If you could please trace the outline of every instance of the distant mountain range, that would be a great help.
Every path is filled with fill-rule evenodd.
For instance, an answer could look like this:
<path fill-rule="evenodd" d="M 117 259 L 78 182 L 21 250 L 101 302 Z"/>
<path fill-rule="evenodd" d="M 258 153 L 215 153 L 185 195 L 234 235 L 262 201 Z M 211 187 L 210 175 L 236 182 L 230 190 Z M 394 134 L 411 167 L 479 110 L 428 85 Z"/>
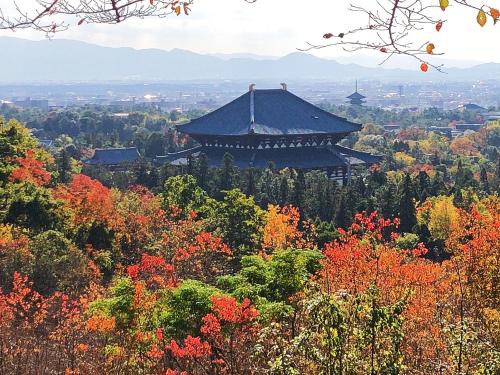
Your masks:
<path fill-rule="evenodd" d="M 169 51 L 154 49 L 110 48 L 69 40 L 48 40 L 36 41 L 7 37 L 0 37 L 0 83 L 59 82 L 148 81 L 237 80 L 271 80 L 275 81 L 296 80 L 324 80 L 343 81 L 356 79 L 365 80 L 410 81 L 447 81 L 500 80 L 500 63 L 488 63 L 462 69 L 456 68 L 448 68 L 445 74 L 434 72 L 422 73 L 418 70 L 389 69 L 382 67 L 372 68 L 350 63 L 343 64 L 333 60 L 319 58 L 309 54 L 296 52 L 279 58 L 250 55 L 204 55 L 184 50 L 176 49 Z"/>

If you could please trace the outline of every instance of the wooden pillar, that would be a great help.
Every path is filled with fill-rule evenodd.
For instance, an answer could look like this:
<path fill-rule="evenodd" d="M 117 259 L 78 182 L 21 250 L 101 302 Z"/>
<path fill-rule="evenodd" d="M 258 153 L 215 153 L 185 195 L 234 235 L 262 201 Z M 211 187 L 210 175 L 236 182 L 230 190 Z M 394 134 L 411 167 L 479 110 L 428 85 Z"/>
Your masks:
<path fill-rule="evenodd" d="M 330 178 L 332 177 L 333 172 L 333 168 L 331 167 L 327 167 L 326 169 L 327 177 Z"/>

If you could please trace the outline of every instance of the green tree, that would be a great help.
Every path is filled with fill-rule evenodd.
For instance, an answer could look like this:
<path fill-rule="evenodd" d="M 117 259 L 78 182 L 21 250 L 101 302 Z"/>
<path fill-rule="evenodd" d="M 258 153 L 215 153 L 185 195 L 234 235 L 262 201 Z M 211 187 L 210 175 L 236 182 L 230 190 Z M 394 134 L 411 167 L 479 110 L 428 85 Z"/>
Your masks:
<path fill-rule="evenodd" d="M 163 298 L 158 301 L 158 322 L 168 336 L 177 339 L 182 339 L 189 335 L 198 336 L 203 322 L 202 318 L 210 312 L 212 304 L 210 296 L 223 294 L 220 290 L 216 288 L 195 280 L 185 280 L 179 287 L 167 292 Z"/>
<path fill-rule="evenodd" d="M 296 176 L 294 180 L 292 195 L 292 205 L 299 208 L 303 209 L 305 201 L 305 195 L 306 185 L 305 176 L 303 171 L 299 169 Z"/>
<path fill-rule="evenodd" d="M 301 304 L 295 318 L 301 322 L 293 339 L 286 342 L 278 336 L 268 338 L 283 349 L 272 365 L 273 374 L 301 374 L 308 373 L 308 369 L 315 368 L 314 373 L 329 375 L 348 374 L 400 374 L 403 369 L 403 355 L 401 345 L 403 338 L 404 313 L 407 303 L 407 296 L 391 305 L 382 305 L 378 289 L 373 286 L 363 294 L 352 295 L 342 292 L 331 294 L 316 288 L 312 289 Z"/>
<path fill-rule="evenodd" d="M 88 264 L 89 260 L 61 233 L 56 231 L 47 231 L 35 236 L 30 243 L 29 247 L 33 256 L 33 268 L 32 279 L 37 290 L 42 293 L 47 295 L 55 291 L 74 292 L 82 291 L 89 281 L 91 277 L 91 273 L 88 268 Z"/>
<path fill-rule="evenodd" d="M 280 195 L 279 204 L 282 206 L 287 205 L 289 201 L 289 189 L 290 191 L 288 178 L 285 174 L 281 177 L 280 184 Z"/>
<path fill-rule="evenodd" d="M 348 228 L 352 221 L 353 217 L 352 207 L 349 206 L 348 201 L 348 197 L 345 188 L 339 195 L 339 200 L 335 214 L 335 222 L 336 226 L 343 229 Z"/>
<path fill-rule="evenodd" d="M 295 294 L 304 290 L 311 276 L 317 273 L 320 268 L 320 262 L 322 255 L 319 251 L 307 250 L 286 249 L 274 252 L 272 257 L 266 259 L 260 255 L 243 256 L 241 260 L 241 269 L 234 275 L 221 276 L 218 280 L 218 285 L 224 290 L 232 294 L 239 299 L 248 298 L 264 309 L 271 307 L 266 305 L 270 302 L 277 302 L 285 304 L 290 304 L 289 298 Z"/>
<path fill-rule="evenodd" d="M 226 192 L 223 201 L 217 204 L 214 215 L 211 219 L 212 225 L 212 229 L 223 238 L 224 242 L 230 246 L 238 257 L 258 251 L 261 240 L 265 216 L 263 210 L 255 204 L 253 197 L 247 197 L 239 189 L 234 189 Z"/>
<path fill-rule="evenodd" d="M 72 160 L 67 150 L 64 147 L 59 153 L 56 159 L 57 170 L 58 172 L 58 181 L 61 183 L 67 183 L 71 180 L 72 168 Z"/>
<path fill-rule="evenodd" d="M 489 184 L 487 172 L 484 166 L 482 166 L 480 172 L 480 186 L 482 191 L 487 195 L 491 193 L 490 187 Z"/>
<path fill-rule="evenodd" d="M 245 194 L 248 196 L 255 196 L 257 192 L 256 175 L 256 171 L 254 168 L 250 168 L 246 170 L 246 179 Z"/>
<path fill-rule="evenodd" d="M 376 194 L 377 206 L 377 210 L 383 218 L 393 218 L 396 214 L 399 208 L 396 203 L 397 198 L 396 195 L 397 190 L 394 184 L 389 180 L 386 185 L 377 190 Z"/>
<path fill-rule="evenodd" d="M 198 186 L 200 186 L 203 190 L 208 191 L 209 173 L 209 167 L 208 158 L 206 154 L 205 153 L 201 153 L 197 159 L 196 171 L 196 175 L 195 175 L 197 182 Z"/>
<path fill-rule="evenodd" d="M 417 222 L 416 217 L 416 211 L 414 199 L 414 193 L 412 187 L 412 181 L 410 175 L 406 174 L 403 180 L 399 201 L 398 211 L 401 224 L 399 228 L 401 232 L 411 232 L 413 228 Z"/>
<path fill-rule="evenodd" d="M 168 209 L 174 206 L 181 209 L 184 217 L 193 211 L 203 215 L 207 214 L 211 200 L 208 196 L 207 193 L 198 186 L 194 177 L 190 175 L 182 175 L 168 178 L 165 183 L 163 194 L 163 198 L 164 206 Z"/>
<path fill-rule="evenodd" d="M 425 201 L 429 195 L 430 187 L 430 179 L 428 175 L 425 171 L 420 171 L 417 178 L 417 189 L 418 200 L 421 202 Z"/>
<path fill-rule="evenodd" d="M 50 193 L 47 189 L 37 186 L 29 182 L 25 182 L 18 184 L 9 184 L 4 188 L 0 188 L 0 220 L 4 223 L 10 223 L 35 231 L 42 231 L 52 229 L 62 229 L 65 224 L 65 219 L 59 209 L 59 203 L 53 199 Z"/>
<path fill-rule="evenodd" d="M 225 153 L 222 161 L 222 165 L 218 172 L 218 181 L 217 185 L 219 192 L 227 191 L 232 189 L 235 185 L 235 179 L 236 171 L 234 165 L 234 159 L 232 155 L 228 153 Z"/>

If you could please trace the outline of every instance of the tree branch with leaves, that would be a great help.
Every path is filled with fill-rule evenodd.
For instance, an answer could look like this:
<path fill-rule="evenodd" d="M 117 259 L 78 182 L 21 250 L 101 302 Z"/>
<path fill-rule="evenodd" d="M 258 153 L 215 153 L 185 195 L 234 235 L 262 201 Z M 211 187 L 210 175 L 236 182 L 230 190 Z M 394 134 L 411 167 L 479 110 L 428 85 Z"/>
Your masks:
<path fill-rule="evenodd" d="M 35 6 L 29 6 L 24 3 L 22 7 L 17 1 L 13 1 L 13 11 L 8 13 L 0 7 L 0 30 L 5 29 L 15 30 L 24 29 L 34 29 L 45 33 L 49 35 L 57 32 L 66 30 L 73 23 L 79 25 L 86 23 L 109 24 L 117 24 L 131 18 L 164 17 L 174 14 L 178 16 L 182 14 L 189 15 L 194 0 L 177 1 L 173 0 L 34 0 Z"/>
<path fill-rule="evenodd" d="M 431 62 L 430 55 L 443 55 L 435 52 L 436 45 L 430 41 L 418 41 L 417 32 L 431 28 L 438 32 L 444 27 L 446 20 L 439 16 L 452 5 L 465 7 L 477 13 L 476 18 L 479 25 L 484 28 L 490 18 L 495 25 L 500 17 L 500 10 L 475 0 L 376 0 L 370 8 L 359 2 L 350 5 L 349 9 L 353 12 L 361 15 L 367 19 L 366 24 L 349 30 L 336 33 L 328 32 L 322 36 L 328 42 L 319 44 L 309 43 L 301 51 L 309 51 L 334 46 L 338 46 L 349 52 L 353 52 L 361 50 L 374 50 L 384 54 L 381 65 L 395 55 L 409 56 L 421 62 L 420 69 L 426 73 L 430 67 L 442 72 L 442 66 Z"/>

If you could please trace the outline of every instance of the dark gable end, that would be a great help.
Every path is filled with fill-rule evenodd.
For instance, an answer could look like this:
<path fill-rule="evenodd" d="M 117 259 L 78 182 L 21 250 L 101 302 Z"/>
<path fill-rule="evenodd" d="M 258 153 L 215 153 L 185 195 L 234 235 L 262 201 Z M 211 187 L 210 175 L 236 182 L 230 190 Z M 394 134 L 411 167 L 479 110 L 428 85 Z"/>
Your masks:
<path fill-rule="evenodd" d="M 360 130 L 361 125 L 350 122 L 345 119 L 323 110 L 287 91 L 282 89 L 271 89 L 267 90 L 254 90 L 248 92 L 222 107 L 187 124 L 178 126 L 180 132 L 193 135 L 205 135 L 238 136 L 250 134 L 275 136 L 286 135 L 313 134 L 345 134 Z"/>

